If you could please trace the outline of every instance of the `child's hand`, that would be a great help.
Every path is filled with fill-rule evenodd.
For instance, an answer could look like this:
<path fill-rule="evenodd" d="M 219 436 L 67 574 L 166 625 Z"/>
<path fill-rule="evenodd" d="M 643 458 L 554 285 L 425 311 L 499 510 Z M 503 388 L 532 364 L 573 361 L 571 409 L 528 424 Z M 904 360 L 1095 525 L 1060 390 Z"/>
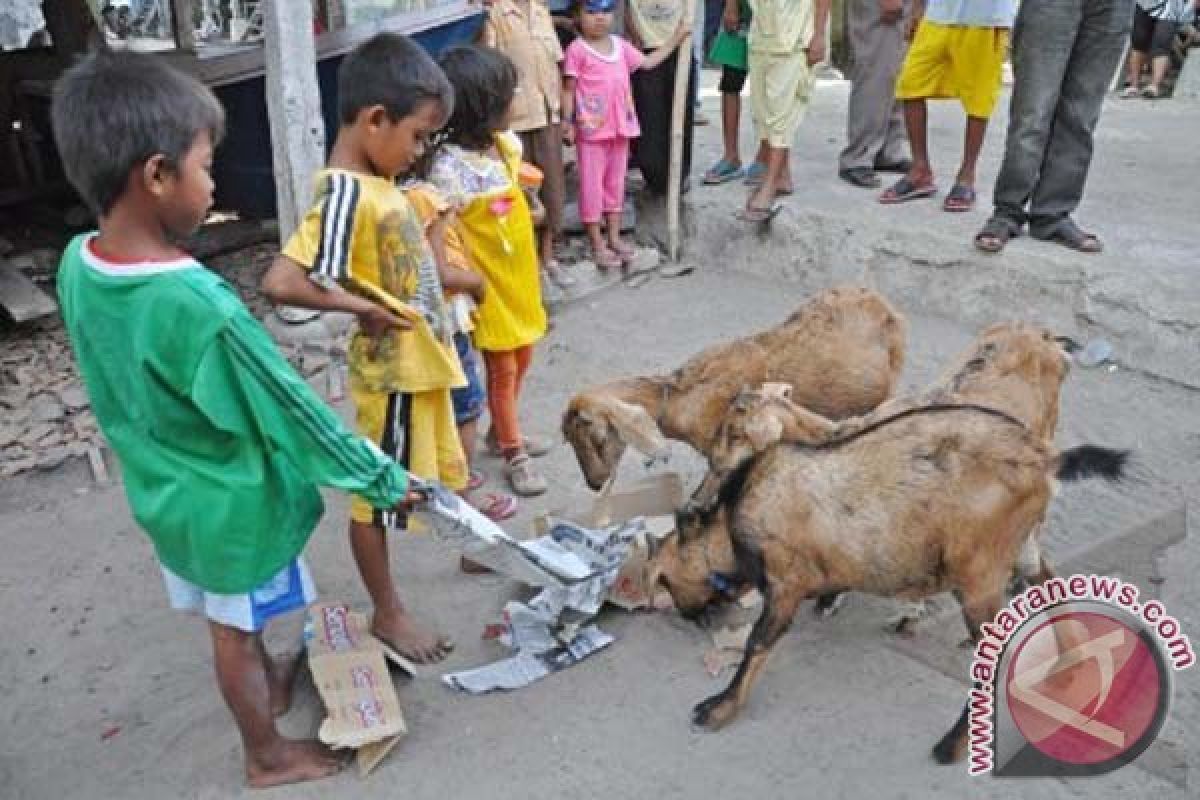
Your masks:
<path fill-rule="evenodd" d="M 356 312 L 356 316 L 361 329 L 369 338 L 377 340 L 391 330 L 409 330 L 412 326 L 410 322 L 381 306 L 368 302 L 362 309 Z"/>
<path fill-rule="evenodd" d="M 806 50 L 807 56 L 807 64 L 811 67 L 824 61 L 826 57 L 826 44 L 823 34 L 814 34 Z"/>
<path fill-rule="evenodd" d="M 406 494 L 405 498 L 398 503 L 396 509 L 402 511 L 411 511 L 423 504 L 425 500 L 424 496 L 418 492 L 409 489 Z"/>
<path fill-rule="evenodd" d="M 477 305 L 482 304 L 487 294 L 487 286 L 486 281 L 481 278 L 477 284 L 469 289 L 468 292 Z"/>

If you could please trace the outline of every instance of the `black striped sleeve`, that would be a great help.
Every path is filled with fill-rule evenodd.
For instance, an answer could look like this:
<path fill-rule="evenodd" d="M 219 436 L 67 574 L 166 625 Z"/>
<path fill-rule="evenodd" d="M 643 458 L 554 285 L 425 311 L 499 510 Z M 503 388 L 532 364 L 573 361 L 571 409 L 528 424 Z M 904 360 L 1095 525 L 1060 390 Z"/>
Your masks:
<path fill-rule="evenodd" d="M 353 176 L 343 173 L 331 173 L 325 185 L 321 205 L 317 253 L 312 266 L 313 276 L 323 281 L 344 282 L 348 277 L 354 230 L 361 192 L 360 182 Z"/>

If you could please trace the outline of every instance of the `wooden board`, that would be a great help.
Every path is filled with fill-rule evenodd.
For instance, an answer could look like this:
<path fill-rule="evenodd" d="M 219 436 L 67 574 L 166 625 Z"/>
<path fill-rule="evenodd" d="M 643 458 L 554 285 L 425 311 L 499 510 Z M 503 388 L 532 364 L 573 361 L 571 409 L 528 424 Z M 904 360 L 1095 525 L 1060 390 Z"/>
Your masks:
<path fill-rule="evenodd" d="M 0 259 L 0 305 L 15 322 L 22 323 L 57 313 L 58 309 L 55 300 L 44 292 L 26 276 L 6 259 Z"/>

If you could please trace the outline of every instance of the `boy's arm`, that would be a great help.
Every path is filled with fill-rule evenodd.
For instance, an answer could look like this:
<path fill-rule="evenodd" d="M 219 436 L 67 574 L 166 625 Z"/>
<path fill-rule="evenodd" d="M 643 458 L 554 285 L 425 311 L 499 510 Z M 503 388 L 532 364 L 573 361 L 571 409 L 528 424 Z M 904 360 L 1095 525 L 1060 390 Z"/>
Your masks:
<path fill-rule="evenodd" d="M 257 440 L 270 458 L 285 458 L 313 483 L 358 494 L 376 508 L 388 509 L 406 501 L 408 493 L 408 474 L 369 441 L 349 431 L 338 416 L 317 395 L 281 355 L 264 328 L 245 310 L 228 319 L 201 359 L 192 382 L 191 399 L 220 431 Z"/>
<path fill-rule="evenodd" d="M 562 127 L 564 140 L 569 144 L 574 144 L 575 138 L 575 76 L 565 75 L 563 79 L 563 84 L 561 106 L 563 123 Z"/>
<path fill-rule="evenodd" d="M 410 323 L 379 305 L 349 292 L 336 285 L 323 286 L 312 280 L 308 271 L 301 265 L 281 254 L 274 261 L 261 282 L 261 289 L 264 295 L 274 303 L 324 311 L 339 311 L 355 314 L 363 331 L 372 338 L 380 336 L 392 329 L 410 329 Z"/>
<path fill-rule="evenodd" d="M 815 0 L 814 32 L 807 48 L 807 64 L 811 66 L 824 62 L 827 56 L 826 31 L 830 12 L 831 0 Z"/>
<path fill-rule="evenodd" d="M 915 34 L 916 30 L 924 16 L 926 8 L 926 0 L 914 0 L 906 34 L 906 39 L 911 41 Z"/>
<path fill-rule="evenodd" d="M 438 215 L 427 229 L 427 238 L 436 264 L 443 289 L 448 292 L 464 292 L 470 294 L 477 303 L 482 303 L 486 289 L 486 284 L 481 275 L 471 270 L 459 268 L 451 264 L 447 244 L 447 238 L 450 234 L 449 229 L 449 211 Z"/>

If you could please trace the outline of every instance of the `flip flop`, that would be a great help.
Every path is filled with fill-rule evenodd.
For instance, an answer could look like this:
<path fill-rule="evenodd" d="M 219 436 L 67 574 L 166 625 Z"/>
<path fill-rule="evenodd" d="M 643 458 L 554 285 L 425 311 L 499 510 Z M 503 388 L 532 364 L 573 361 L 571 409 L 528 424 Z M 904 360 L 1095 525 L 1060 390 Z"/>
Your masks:
<path fill-rule="evenodd" d="M 1002 217 L 993 216 L 985 224 L 978 234 L 974 238 L 975 247 L 983 252 L 993 254 L 1001 252 L 1010 239 L 1020 235 L 1020 228 L 1013 222 Z"/>
<path fill-rule="evenodd" d="M 469 471 L 468 480 L 465 489 L 468 492 L 477 490 L 485 484 L 486 480 L 485 474 L 480 470 L 473 469 Z"/>
<path fill-rule="evenodd" d="M 1061 220 L 1052 228 L 1048 231 L 1038 232 L 1031 231 L 1031 236 L 1038 240 L 1056 243 L 1079 252 L 1093 254 L 1102 252 L 1103 246 L 1098 237 L 1094 234 L 1082 230 L 1070 217 Z"/>
<path fill-rule="evenodd" d="M 931 197 L 937 193 L 937 187 L 933 184 L 919 186 L 914 183 L 906 176 L 899 180 L 880 195 L 879 202 L 883 204 L 898 204 L 921 198 Z"/>
<path fill-rule="evenodd" d="M 959 184 L 955 184 L 944 199 L 943 210 L 949 212 L 965 212 L 973 209 L 976 201 L 976 193 L 973 188 Z"/>
<path fill-rule="evenodd" d="M 744 169 L 744 183 L 748 186 L 760 186 L 767 172 L 766 165 L 756 162 Z"/>
<path fill-rule="evenodd" d="M 602 272 L 622 267 L 624 263 L 620 255 L 607 248 L 605 251 L 593 251 L 593 261 L 598 269 Z"/>
<path fill-rule="evenodd" d="M 510 495 L 498 492 L 489 492 L 484 494 L 476 496 L 469 501 L 470 505 L 494 522 L 498 523 L 511 518 L 518 513 L 518 501 Z"/>
<path fill-rule="evenodd" d="M 783 204 L 776 204 L 769 208 L 748 207 L 741 209 L 737 214 L 738 219 L 754 224 L 765 224 L 771 222 L 783 209 Z"/>
<path fill-rule="evenodd" d="M 721 158 L 718 162 L 705 173 L 703 179 L 703 183 L 707 185 L 719 185 L 736 179 L 745 175 L 745 169 L 740 166 L 735 166 L 725 158 Z"/>

